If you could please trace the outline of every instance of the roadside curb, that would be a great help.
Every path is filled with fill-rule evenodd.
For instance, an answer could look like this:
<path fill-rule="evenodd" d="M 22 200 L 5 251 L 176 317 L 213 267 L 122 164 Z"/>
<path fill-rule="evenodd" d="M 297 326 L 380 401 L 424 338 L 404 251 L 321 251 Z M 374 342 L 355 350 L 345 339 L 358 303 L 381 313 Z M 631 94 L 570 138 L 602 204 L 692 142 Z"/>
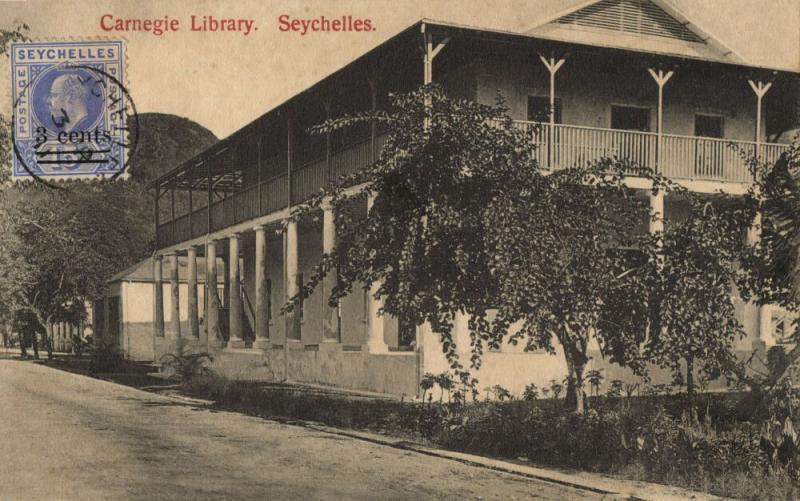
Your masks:
<path fill-rule="evenodd" d="M 599 474 L 575 471 L 566 472 L 518 464 L 502 460 L 430 447 L 404 439 L 368 432 L 330 427 L 320 423 L 287 418 L 250 416 L 286 425 L 292 425 L 325 433 L 341 436 L 457 462 L 483 468 L 605 495 L 610 499 L 616 499 L 665 501 L 692 500 L 714 501 L 725 499 L 717 496 L 666 485 L 614 478 Z M 121 384 L 115 382 L 40 364 L 32 364 L 45 369 L 57 370 L 76 378 L 83 378 L 130 391 L 142 393 L 150 398 L 154 397 L 208 409 L 213 408 L 215 402 L 208 400 L 176 394 L 165 394 Z M 243 415 L 249 414 L 234 410 L 219 408 L 215 410 Z"/>

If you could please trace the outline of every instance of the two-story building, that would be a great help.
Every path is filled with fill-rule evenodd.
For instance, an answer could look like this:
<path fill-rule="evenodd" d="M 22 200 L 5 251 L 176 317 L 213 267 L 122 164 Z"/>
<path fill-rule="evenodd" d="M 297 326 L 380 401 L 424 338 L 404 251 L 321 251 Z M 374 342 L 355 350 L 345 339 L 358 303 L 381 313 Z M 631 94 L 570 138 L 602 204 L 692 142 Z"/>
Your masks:
<path fill-rule="evenodd" d="M 423 19 L 151 183 L 156 195 L 157 250 L 154 264 L 156 352 L 166 350 L 178 335 L 216 352 L 215 369 L 230 376 L 258 379 L 285 379 L 397 394 L 416 395 L 421 374 L 448 370 L 437 338 L 424 326 L 409 326 L 395 318 L 379 315 L 380 302 L 365 290 L 356 290 L 335 308 L 328 306 L 325 283 L 293 314 L 281 315 L 281 305 L 296 292 L 324 252 L 334 247 L 336 233 L 332 209 L 324 207 L 318 218 L 288 221 L 285 233 L 277 230 L 292 208 L 338 176 L 354 172 L 375 160 L 384 139 L 376 127 L 319 136 L 308 135 L 307 129 L 328 117 L 385 106 L 389 92 L 407 91 L 429 82 L 439 82 L 451 95 L 491 104 L 501 93 L 519 127 L 530 127 L 536 118 L 547 117 L 534 146 L 540 164 L 555 169 L 607 156 L 625 157 L 650 166 L 694 191 L 744 193 L 751 178 L 742 152 L 753 153 L 768 161 L 778 158 L 796 114 L 798 102 L 797 73 L 752 65 L 663 0 L 594 0 L 558 14 L 526 32 L 505 32 Z M 532 381 L 541 387 L 567 374 L 562 357 L 506 346 L 486 354 L 478 377 L 481 387 L 499 384 L 517 393 Z M 188 326 L 164 324 L 162 258 L 175 263 L 179 256 L 205 258 L 207 283 L 216 283 L 217 263 L 225 270 L 223 293 L 204 301 L 207 336 L 198 336 L 196 288 L 188 287 L 189 301 L 181 301 L 178 275 L 171 274 L 172 309 L 188 303 Z M 736 344 L 743 353 L 776 340 L 773 334 L 782 317 L 772 309 L 740 304 L 737 312 L 749 336 Z M 651 207 L 667 221 L 681 212 L 681 200 L 650 193 L 643 179 L 630 178 L 628 183 L 650 197 Z M 591 366 L 607 368 L 606 380 L 631 377 L 625 370 L 607 365 L 596 352 Z M 459 319 L 455 329 L 463 351 L 468 352 L 466 319 Z M 213 287 L 205 295 L 218 295 Z"/>

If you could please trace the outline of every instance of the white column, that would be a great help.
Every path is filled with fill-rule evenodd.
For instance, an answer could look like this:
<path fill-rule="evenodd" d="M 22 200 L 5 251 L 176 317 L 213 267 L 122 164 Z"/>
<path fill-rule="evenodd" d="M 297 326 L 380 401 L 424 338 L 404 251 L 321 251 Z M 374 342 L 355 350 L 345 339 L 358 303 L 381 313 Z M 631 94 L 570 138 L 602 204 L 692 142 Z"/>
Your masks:
<path fill-rule="evenodd" d="M 649 69 L 647 70 L 658 86 L 658 107 L 657 130 L 656 161 L 655 171 L 659 173 L 662 173 L 663 137 L 663 88 L 673 75 L 674 71 L 669 71 Z M 663 192 L 659 191 L 650 194 L 650 202 L 651 214 L 653 217 L 650 222 L 649 227 L 651 233 L 659 232 L 663 232 L 664 228 L 663 218 L 664 218 L 664 197 Z"/>
<path fill-rule="evenodd" d="M 254 348 L 261 349 L 268 349 L 270 344 L 269 333 L 269 317 L 267 291 L 267 279 L 266 262 L 267 246 L 266 231 L 264 225 L 259 225 L 255 227 L 255 295 L 256 306 L 255 319 L 255 335 Z"/>
<path fill-rule="evenodd" d="M 242 307 L 239 258 L 239 234 L 234 234 L 229 237 L 229 253 L 228 257 L 230 274 L 229 307 L 229 335 L 228 348 L 245 348 L 245 343 L 242 336 Z"/>
<path fill-rule="evenodd" d="M 169 255 L 170 265 L 171 308 L 171 325 L 172 337 L 175 339 L 181 339 L 180 314 L 180 297 L 179 290 L 180 286 L 179 279 L 179 260 L 177 252 Z"/>
<path fill-rule="evenodd" d="M 199 339 L 199 319 L 198 304 L 197 281 L 197 269 L 196 265 L 197 253 L 196 247 L 192 246 L 187 250 L 188 294 L 188 306 L 189 328 L 191 337 L 195 339 Z"/>
<path fill-rule="evenodd" d="M 340 340 L 339 323 L 339 306 L 329 306 L 329 297 L 338 280 L 337 269 L 331 269 L 324 278 L 322 284 L 323 318 L 323 341 L 336 342 Z M 336 235 L 335 228 L 335 216 L 334 209 L 329 200 L 322 203 L 323 217 L 322 244 L 323 254 L 328 255 L 334 251 Z"/>
<path fill-rule="evenodd" d="M 154 330 L 153 335 L 157 338 L 163 338 L 165 334 L 164 331 L 164 314 L 163 291 L 162 256 L 155 256 L 153 259 L 153 271 L 154 315 Z"/>
<path fill-rule="evenodd" d="M 760 81 L 748 80 L 750 86 L 756 96 L 756 101 L 755 152 L 755 156 L 760 159 L 761 155 L 762 131 L 762 100 L 771 87 L 773 83 Z M 771 332 L 771 308 L 767 305 L 759 307 L 759 330 L 758 335 L 760 340 L 764 340 Z M 755 215 L 752 225 L 748 228 L 747 237 L 747 243 L 750 245 L 755 245 L 761 240 L 761 231 L 762 215 L 760 211 Z"/>
<path fill-rule="evenodd" d="M 217 347 L 221 347 L 222 338 L 219 331 L 219 313 L 220 301 L 217 289 L 217 263 L 216 242 L 210 240 L 206 246 L 206 289 L 205 322 L 208 348 Z"/>
<path fill-rule="evenodd" d="M 295 296 L 299 291 L 298 275 L 299 271 L 298 238 L 298 233 L 297 220 L 291 219 L 287 222 L 286 231 L 284 235 L 285 241 L 285 254 L 286 258 L 284 264 L 285 270 L 286 288 L 285 286 L 287 300 Z M 301 340 L 300 311 L 300 306 L 297 306 L 287 313 L 285 318 L 286 336 L 286 341 L 297 340 Z"/>
<path fill-rule="evenodd" d="M 368 336 L 367 345 L 370 353 L 384 353 L 389 350 L 384 338 L 384 328 L 383 317 L 380 313 L 383 306 L 383 300 L 375 297 L 375 295 L 381 286 L 381 282 L 375 282 L 371 284 L 368 294 Z M 368 213 L 371 210 L 375 200 L 375 195 L 373 194 L 368 197 L 367 208 Z"/>

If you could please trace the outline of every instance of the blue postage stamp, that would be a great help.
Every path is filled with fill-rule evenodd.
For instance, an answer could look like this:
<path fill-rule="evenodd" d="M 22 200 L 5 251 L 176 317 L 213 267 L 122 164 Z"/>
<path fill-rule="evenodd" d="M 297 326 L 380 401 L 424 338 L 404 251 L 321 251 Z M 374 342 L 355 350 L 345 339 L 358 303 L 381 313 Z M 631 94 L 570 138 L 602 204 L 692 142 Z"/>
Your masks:
<path fill-rule="evenodd" d="M 13 179 L 18 180 L 38 177 L 48 179 L 72 178 L 115 177 L 124 173 L 131 150 L 128 125 L 135 112 L 125 86 L 125 57 L 123 41 L 62 41 L 58 42 L 21 42 L 11 44 L 13 114 Z"/>

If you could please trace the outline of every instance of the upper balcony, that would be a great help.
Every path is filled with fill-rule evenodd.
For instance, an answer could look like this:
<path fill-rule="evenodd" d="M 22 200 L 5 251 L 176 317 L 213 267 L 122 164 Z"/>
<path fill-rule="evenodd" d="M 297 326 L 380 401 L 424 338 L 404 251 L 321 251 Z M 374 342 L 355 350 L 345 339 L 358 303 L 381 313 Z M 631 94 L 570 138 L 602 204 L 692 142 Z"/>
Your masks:
<path fill-rule="evenodd" d="M 662 175 L 677 181 L 704 181 L 718 183 L 749 184 L 752 179 L 748 163 L 756 154 L 764 162 L 775 162 L 788 147 L 784 144 L 764 143 L 697 136 L 662 134 L 663 156 L 659 170 Z M 655 168 L 658 133 L 579 126 L 516 121 L 517 126 L 527 129 L 540 126 L 533 139 L 537 145 L 535 156 L 540 164 L 554 169 L 565 168 L 586 163 L 603 158 L 618 158 Z"/>
<path fill-rule="evenodd" d="M 291 171 L 291 184 L 287 173 L 247 184 L 243 180 L 254 177 L 220 171 L 218 164 L 225 162 L 219 156 L 206 159 L 194 167 L 199 173 L 216 172 L 215 181 L 210 179 L 206 187 L 227 181 L 229 189 L 222 197 L 198 208 L 190 208 L 186 213 L 159 223 L 157 227 L 158 248 L 163 248 L 192 240 L 285 209 L 289 203 L 298 204 L 308 199 L 331 179 L 354 172 L 368 165 L 383 145 L 386 137 L 378 135 L 373 143 L 368 137 L 332 152 L 329 159 L 323 156 L 302 163 Z M 772 163 L 787 149 L 787 145 L 690 136 L 663 134 L 664 151 L 660 171 L 666 176 L 681 183 L 700 181 L 709 183 L 717 189 L 727 185 L 744 186 L 751 181 L 747 160 L 760 148 L 759 159 Z M 534 156 L 542 167 L 557 169 L 583 164 L 606 157 L 625 159 L 651 167 L 656 163 L 657 133 L 567 125 L 538 124 L 526 121 L 516 121 L 518 127 L 529 129 L 539 126 L 534 136 Z M 285 156 L 271 159 L 276 162 L 285 162 Z M 245 165 L 240 166 L 241 171 L 257 167 Z"/>

